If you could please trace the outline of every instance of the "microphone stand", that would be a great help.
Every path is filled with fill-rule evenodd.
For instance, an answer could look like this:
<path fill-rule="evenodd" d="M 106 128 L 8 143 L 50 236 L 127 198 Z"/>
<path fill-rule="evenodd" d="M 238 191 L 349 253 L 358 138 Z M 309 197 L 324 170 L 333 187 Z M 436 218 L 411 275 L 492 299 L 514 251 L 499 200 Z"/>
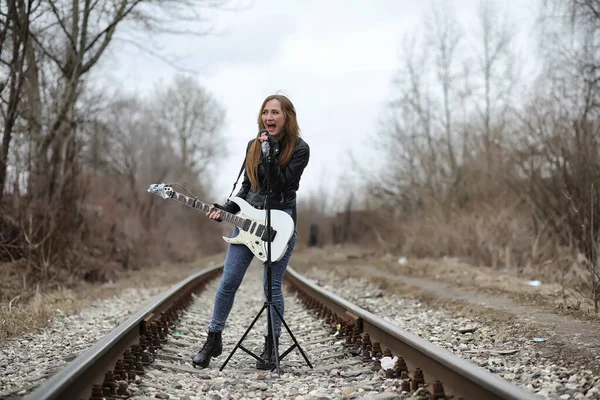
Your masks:
<path fill-rule="evenodd" d="M 279 311 L 272 302 L 272 274 L 271 243 L 272 239 L 271 214 L 270 200 L 271 190 L 269 178 L 270 174 L 272 151 L 271 142 L 269 138 L 269 149 L 268 154 L 262 154 L 265 167 L 266 196 L 265 201 L 267 240 L 267 256 L 264 264 L 267 269 L 267 282 L 268 286 L 267 295 L 267 300 L 246 331 L 223 364 L 220 368 L 221 372 L 237 349 L 238 347 L 257 360 L 262 362 L 261 358 L 245 347 L 241 344 L 265 309 L 267 310 L 267 323 L 268 331 L 266 344 L 267 346 L 267 360 L 270 360 L 272 355 L 275 357 L 275 368 L 279 377 L 281 376 L 280 361 L 295 348 L 297 347 L 308 365 L 312 369 L 313 367 L 288 326 Z M 280 356 L 276 339 L 273 310 L 275 312 L 295 343 Z"/>

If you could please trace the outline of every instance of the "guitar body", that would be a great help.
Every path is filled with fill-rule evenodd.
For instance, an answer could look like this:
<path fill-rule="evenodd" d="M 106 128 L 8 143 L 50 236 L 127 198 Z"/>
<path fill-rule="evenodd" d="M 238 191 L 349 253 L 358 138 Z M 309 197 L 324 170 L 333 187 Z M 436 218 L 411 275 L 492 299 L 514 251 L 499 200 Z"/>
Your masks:
<path fill-rule="evenodd" d="M 260 210 L 253 207 L 243 199 L 234 196 L 229 199 L 235 203 L 240 207 L 240 211 L 235 216 L 243 218 L 251 221 L 251 227 L 246 231 L 239 228 L 239 234 L 232 238 L 222 237 L 225 241 L 231 244 L 242 244 L 247 246 L 257 258 L 264 262 L 267 260 L 267 242 L 261 239 L 257 232 L 259 226 L 266 226 L 266 210 Z M 271 225 L 276 234 L 274 239 L 271 243 L 271 262 L 279 261 L 285 254 L 287 250 L 289 242 L 294 232 L 294 222 L 290 215 L 284 211 L 271 209 Z"/>

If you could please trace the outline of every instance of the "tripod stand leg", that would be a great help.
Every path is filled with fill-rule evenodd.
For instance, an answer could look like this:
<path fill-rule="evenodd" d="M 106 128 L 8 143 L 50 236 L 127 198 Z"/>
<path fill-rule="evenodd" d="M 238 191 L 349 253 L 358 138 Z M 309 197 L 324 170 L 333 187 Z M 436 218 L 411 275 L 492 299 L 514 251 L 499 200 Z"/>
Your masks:
<path fill-rule="evenodd" d="M 294 336 L 291 330 L 275 306 L 274 308 L 275 310 L 282 323 L 291 337 L 295 345 L 299 350 L 301 354 L 310 368 L 312 369 L 313 367 L 309 360 Z"/>
<path fill-rule="evenodd" d="M 275 359 L 275 367 L 279 376 L 281 376 L 281 372 L 279 360 L 279 351 L 276 339 L 275 328 L 273 321 L 274 319 L 272 310 L 274 309 L 279 314 L 277 308 L 271 303 L 269 303 L 268 310 L 269 313 L 268 322 L 270 334 L 272 339 L 270 340 L 271 348 L 269 351 L 272 351 Z"/>
<path fill-rule="evenodd" d="M 222 371 L 235 352 L 240 346 L 243 341 L 250 331 L 260 316 L 265 309 L 266 308 L 268 308 L 267 303 L 265 303 L 258 314 L 257 314 L 252 322 L 244 334 L 240 339 L 219 370 Z"/>

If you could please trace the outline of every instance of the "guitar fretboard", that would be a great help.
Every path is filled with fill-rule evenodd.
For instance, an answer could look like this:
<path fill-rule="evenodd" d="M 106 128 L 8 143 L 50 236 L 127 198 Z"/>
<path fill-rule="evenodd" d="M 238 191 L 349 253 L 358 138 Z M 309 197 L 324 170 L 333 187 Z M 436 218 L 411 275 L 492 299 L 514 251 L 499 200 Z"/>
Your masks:
<path fill-rule="evenodd" d="M 200 201 L 195 198 L 190 197 L 177 192 L 173 191 L 174 194 L 172 198 L 181 202 L 185 204 L 190 207 L 198 209 L 206 213 L 210 211 L 212 205 L 207 204 Z M 245 219 L 225 211 L 221 210 L 221 219 L 237 226 L 240 228 L 244 228 Z"/>

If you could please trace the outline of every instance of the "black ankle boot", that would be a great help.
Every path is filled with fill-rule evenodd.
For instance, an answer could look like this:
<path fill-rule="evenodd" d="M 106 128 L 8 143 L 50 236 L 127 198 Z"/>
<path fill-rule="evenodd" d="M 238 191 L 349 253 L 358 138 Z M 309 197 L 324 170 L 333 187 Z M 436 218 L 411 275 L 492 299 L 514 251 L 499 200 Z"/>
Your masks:
<path fill-rule="evenodd" d="M 268 336 L 265 336 L 265 343 L 262 352 L 260 356 L 261 360 L 256 362 L 256 368 L 262 370 L 270 370 L 275 368 L 275 356 L 273 351 L 270 358 L 268 356 L 269 343 L 268 342 L 269 340 Z M 279 351 L 279 339 L 277 336 L 275 340 L 276 342 L 277 348 Z"/>
<path fill-rule="evenodd" d="M 207 368 L 210 362 L 211 357 L 215 357 L 219 356 L 222 352 L 222 341 L 221 332 L 217 332 L 209 330 L 207 339 L 202 348 L 196 355 L 193 359 L 193 364 L 195 367 L 198 366 L 202 368 Z"/>

